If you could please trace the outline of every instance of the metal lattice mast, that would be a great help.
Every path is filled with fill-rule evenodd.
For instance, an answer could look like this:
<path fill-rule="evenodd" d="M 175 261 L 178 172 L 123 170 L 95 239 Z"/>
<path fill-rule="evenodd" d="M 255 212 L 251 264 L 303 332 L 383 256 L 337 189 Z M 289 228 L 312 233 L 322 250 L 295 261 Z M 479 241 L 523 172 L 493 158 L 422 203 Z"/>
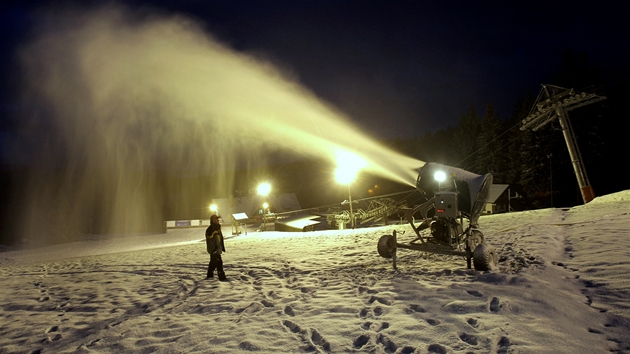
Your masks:
<path fill-rule="evenodd" d="M 594 192 L 587 175 L 578 146 L 575 141 L 575 135 L 568 116 L 568 112 L 574 109 L 606 99 L 606 97 L 593 94 L 581 93 L 577 93 L 573 90 L 551 85 L 542 85 L 543 87 L 530 113 L 522 122 L 521 130 L 531 129 L 536 131 L 556 119 L 558 119 L 565 139 L 572 163 L 581 192 L 585 204 L 591 201 L 595 196 Z"/>

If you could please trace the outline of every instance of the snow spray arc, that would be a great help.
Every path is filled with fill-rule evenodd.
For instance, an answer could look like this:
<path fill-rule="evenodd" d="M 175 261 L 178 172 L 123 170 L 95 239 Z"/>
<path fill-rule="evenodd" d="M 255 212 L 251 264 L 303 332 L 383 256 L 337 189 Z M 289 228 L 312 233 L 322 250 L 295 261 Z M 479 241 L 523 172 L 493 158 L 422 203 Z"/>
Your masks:
<path fill-rule="evenodd" d="M 269 64 L 233 50 L 217 41 L 192 20 L 179 16 L 140 15 L 120 6 L 108 6 L 86 11 L 60 11 L 45 15 L 35 37 L 20 53 L 27 86 L 25 98 L 45 108 L 47 122 L 40 153 L 42 163 L 53 161 L 70 169 L 54 186 L 35 176 L 29 203 L 70 223 L 72 219 L 87 219 L 76 206 L 100 197 L 102 204 L 97 211 L 124 229 L 142 229 L 148 215 L 156 214 L 164 202 L 186 205 L 186 199 L 161 194 L 165 181 L 150 176 L 143 171 L 165 168 L 184 174 L 188 172 L 233 171 L 236 163 L 262 162 L 269 152 L 289 150 L 297 154 L 327 158 L 334 164 L 338 151 L 351 151 L 367 160 L 366 172 L 413 186 L 417 169 L 425 163 L 390 151 L 359 131 L 348 118 Z M 226 173 L 222 179 L 213 182 L 229 192 L 234 176 Z M 86 171 L 107 171 L 107 176 L 85 176 Z M 179 185 L 175 188 L 186 195 L 187 185 Z M 60 207 L 59 199 L 66 199 L 67 208 Z M 31 214 L 31 219 L 42 216 Z"/>

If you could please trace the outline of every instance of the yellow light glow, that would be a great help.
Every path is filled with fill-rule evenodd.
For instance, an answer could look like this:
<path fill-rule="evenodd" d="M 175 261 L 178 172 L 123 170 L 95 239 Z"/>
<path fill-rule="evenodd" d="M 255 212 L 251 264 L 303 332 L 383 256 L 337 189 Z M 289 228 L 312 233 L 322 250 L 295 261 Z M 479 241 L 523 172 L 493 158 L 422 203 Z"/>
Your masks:
<path fill-rule="evenodd" d="M 265 182 L 261 183 L 260 183 L 257 188 L 257 193 L 262 196 L 266 196 L 270 193 L 271 189 L 271 185 L 269 183 Z"/>
<path fill-rule="evenodd" d="M 266 210 L 269 206 L 270 205 L 266 202 L 264 203 L 263 204 L 263 209 L 265 209 Z"/>
<path fill-rule="evenodd" d="M 443 182 L 446 178 L 446 174 L 442 171 L 436 171 L 434 175 L 434 179 L 439 182 Z"/>
<path fill-rule="evenodd" d="M 216 204 L 212 204 L 209 206 L 209 210 L 214 213 L 216 213 L 217 209 L 217 205 Z"/>
<path fill-rule="evenodd" d="M 337 152 L 337 164 L 338 166 L 335 172 L 335 178 L 338 183 L 344 184 L 348 184 L 352 183 L 361 169 L 364 168 L 367 164 L 366 160 L 359 156 L 351 152 L 341 150 Z"/>

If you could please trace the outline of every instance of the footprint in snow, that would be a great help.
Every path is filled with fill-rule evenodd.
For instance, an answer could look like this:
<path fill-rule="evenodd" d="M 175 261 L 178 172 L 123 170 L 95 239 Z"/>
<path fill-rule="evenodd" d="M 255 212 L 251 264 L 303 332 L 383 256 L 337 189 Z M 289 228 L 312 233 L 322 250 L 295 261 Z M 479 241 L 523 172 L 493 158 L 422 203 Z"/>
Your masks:
<path fill-rule="evenodd" d="M 464 332 L 459 336 L 461 340 L 469 344 L 474 346 L 478 344 L 478 339 L 476 335 L 470 334 Z"/>
<path fill-rule="evenodd" d="M 504 336 L 502 336 L 499 340 L 497 354 L 506 354 L 509 352 L 510 342 L 509 338 Z"/>
<path fill-rule="evenodd" d="M 434 319 L 427 319 L 426 322 L 432 326 L 435 326 L 439 324 L 440 322 L 438 320 Z"/>
<path fill-rule="evenodd" d="M 447 354 L 447 349 L 441 345 L 439 344 L 430 344 L 427 349 L 429 354 Z"/>
<path fill-rule="evenodd" d="M 45 332 L 46 333 L 57 332 L 59 329 L 59 327 L 55 325 L 56 326 L 52 326 L 48 328 Z"/>
<path fill-rule="evenodd" d="M 364 335 L 361 335 L 354 340 L 353 343 L 354 348 L 359 349 L 366 345 L 369 341 L 370 337 L 368 335 L 362 334 Z"/>
<path fill-rule="evenodd" d="M 415 304 L 410 304 L 405 310 L 406 313 L 409 314 L 416 312 L 423 313 L 427 312 L 426 309 L 425 309 L 419 305 Z"/>
<path fill-rule="evenodd" d="M 402 348 L 401 349 L 399 353 L 402 354 L 412 354 L 416 352 L 416 348 L 410 346 L 406 346 Z"/>
<path fill-rule="evenodd" d="M 241 350 L 252 351 L 258 351 L 261 349 L 258 346 L 250 342 L 246 341 L 239 343 L 239 347 Z"/>
<path fill-rule="evenodd" d="M 365 293 L 370 294 L 375 294 L 379 292 L 377 291 L 364 286 L 359 286 L 358 289 L 359 293 L 361 294 Z"/>
<path fill-rule="evenodd" d="M 283 323 L 284 326 L 288 328 L 291 332 L 295 333 L 299 333 L 301 330 L 300 326 L 293 322 L 289 320 L 284 320 Z"/>
<path fill-rule="evenodd" d="M 484 295 L 480 292 L 475 290 L 467 290 L 467 293 L 473 296 L 477 297 L 481 297 Z"/>
<path fill-rule="evenodd" d="M 384 305 L 391 305 L 391 301 L 388 300 L 384 298 L 375 296 L 371 296 L 369 300 L 368 301 L 369 304 L 371 304 L 375 302 L 378 302 Z"/>
<path fill-rule="evenodd" d="M 368 308 L 364 308 L 360 311 L 359 316 L 362 318 L 368 317 L 367 316 L 369 312 L 369 309 Z"/>
<path fill-rule="evenodd" d="M 383 345 L 384 349 L 388 352 L 395 353 L 398 348 L 396 344 L 389 338 L 383 334 L 379 334 L 377 338 L 377 343 L 379 343 Z"/>
<path fill-rule="evenodd" d="M 389 322 L 382 322 L 380 327 L 375 331 L 379 332 L 388 328 L 389 328 L 390 325 Z"/>
<path fill-rule="evenodd" d="M 62 339 L 62 334 L 58 333 L 50 337 L 49 338 L 50 341 L 57 341 L 61 339 Z"/>
<path fill-rule="evenodd" d="M 491 312 L 498 312 L 500 309 L 500 302 L 499 298 L 495 297 L 493 297 L 489 305 L 489 308 Z"/>
<path fill-rule="evenodd" d="M 311 335 L 311 340 L 315 345 L 319 346 L 326 351 L 330 351 L 331 347 L 330 343 L 326 340 L 324 338 L 317 330 L 313 329 Z"/>
<path fill-rule="evenodd" d="M 467 321 L 467 323 L 471 326 L 475 328 L 477 328 L 479 327 L 479 323 L 477 319 L 471 318 L 470 317 Z"/>

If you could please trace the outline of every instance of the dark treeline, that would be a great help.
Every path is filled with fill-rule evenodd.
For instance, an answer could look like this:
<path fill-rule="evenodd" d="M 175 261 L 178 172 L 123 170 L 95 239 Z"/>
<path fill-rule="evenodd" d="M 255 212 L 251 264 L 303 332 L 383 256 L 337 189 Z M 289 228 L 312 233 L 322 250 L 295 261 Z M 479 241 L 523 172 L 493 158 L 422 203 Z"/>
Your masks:
<path fill-rule="evenodd" d="M 429 162 L 437 162 L 461 168 L 479 174 L 492 173 L 495 184 L 509 184 L 512 197 L 517 193 L 523 198 L 512 200 L 512 206 L 520 210 L 553 206 L 564 207 L 582 204 L 582 198 L 564 137 L 557 119 L 538 131 L 520 130 L 522 120 L 529 115 L 538 94 L 530 92 L 518 99 L 510 116 L 503 119 L 490 102 L 481 109 L 471 106 L 468 111 L 463 113 L 457 126 L 409 139 L 397 139 L 386 141 L 388 145 L 405 154 Z M 606 100 L 570 111 L 569 116 L 589 179 L 597 196 L 628 189 L 630 184 L 623 174 L 622 154 L 625 150 L 623 124 L 619 124 L 620 118 L 627 115 L 623 106 L 623 98 L 628 92 L 627 80 L 605 85 L 599 69 L 591 67 L 585 54 L 576 54 L 568 50 L 564 55 L 557 71 L 547 84 L 605 96 Z M 630 77 L 629 73 L 619 73 L 623 77 Z"/>

